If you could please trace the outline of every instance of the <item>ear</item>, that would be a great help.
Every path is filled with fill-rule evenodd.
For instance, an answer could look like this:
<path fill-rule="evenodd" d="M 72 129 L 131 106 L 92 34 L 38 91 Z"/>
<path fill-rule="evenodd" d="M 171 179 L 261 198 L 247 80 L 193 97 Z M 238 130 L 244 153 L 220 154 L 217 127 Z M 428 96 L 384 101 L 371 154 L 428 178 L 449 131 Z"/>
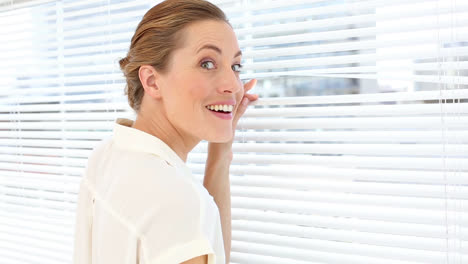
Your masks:
<path fill-rule="evenodd" d="M 159 88 L 157 84 L 158 78 L 159 76 L 157 71 L 155 70 L 153 66 L 149 65 L 142 65 L 139 69 L 139 76 L 140 82 L 141 82 L 146 94 L 155 99 L 157 99 L 161 98 L 161 91 L 160 86 Z"/>

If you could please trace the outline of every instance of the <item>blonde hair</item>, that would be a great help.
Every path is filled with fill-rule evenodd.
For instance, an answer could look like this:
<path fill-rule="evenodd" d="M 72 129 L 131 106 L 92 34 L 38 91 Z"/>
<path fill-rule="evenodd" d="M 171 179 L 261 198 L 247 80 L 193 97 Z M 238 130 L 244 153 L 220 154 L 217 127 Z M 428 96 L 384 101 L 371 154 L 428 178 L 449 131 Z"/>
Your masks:
<path fill-rule="evenodd" d="M 130 47 L 126 57 L 119 60 L 120 67 L 123 72 L 126 79 L 126 83 L 125 93 L 128 97 L 129 105 L 137 112 L 139 112 L 144 92 L 142 85 L 139 78 L 139 69 L 141 65 L 151 65 L 157 70 L 164 73 L 167 70 L 171 53 L 182 44 L 180 31 L 190 24 L 198 21 L 207 20 L 217 20 L 229 23 L 223 11 L 213 4 L 204 0 L 166 0 L 151 8 L 144 16 L 138 25 L 132 38 Z"/>

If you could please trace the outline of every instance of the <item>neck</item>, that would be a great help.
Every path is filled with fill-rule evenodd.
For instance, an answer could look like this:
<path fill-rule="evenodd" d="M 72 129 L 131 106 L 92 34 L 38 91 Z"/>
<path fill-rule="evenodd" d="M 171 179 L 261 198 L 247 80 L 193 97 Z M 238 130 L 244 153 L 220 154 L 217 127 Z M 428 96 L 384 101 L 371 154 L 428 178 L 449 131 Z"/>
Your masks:
<path fill-rule="evenodd" d="M 183 131 L 178 131 L 162 113 L 162 111 L 156 110 L 151 111 L 152 115 L 148 115 L 141 109 L 137 116 L 135 121 L 132 126 L 134 128 L 142 131 L 152 135 L 163 141 L 165 143 L 186 163 L 188 153 L 201 141 L 184 134 L 183 135 Z M 160 114 L 153 114 L 158 113 Z"/>

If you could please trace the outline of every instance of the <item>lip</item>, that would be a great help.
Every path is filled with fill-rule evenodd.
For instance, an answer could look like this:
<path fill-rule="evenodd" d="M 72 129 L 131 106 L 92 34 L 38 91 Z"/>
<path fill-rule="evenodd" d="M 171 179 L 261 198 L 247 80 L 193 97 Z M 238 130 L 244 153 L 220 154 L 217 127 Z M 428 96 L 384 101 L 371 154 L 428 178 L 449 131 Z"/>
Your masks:
<path fill-rule="evenodd" d="M 233 99 L 230 100 L 220 101 L 208 104 L 207 106 L 214 105 L 231 105 L 235 106 L 236 105 L 236 101 Z"/>
<path fill-rule="evenodd" d="M 207 111 L 208 111 L 213 114 L 217 117 L 225 120 L 231 120 L 233 118 L 232 113 L 223 113 L 211 111 L 207 109 Z"/>
<path fill-rule="evenodd" d="M 217 112 L 209 110 L 207 107 L 213 105 L 232 105 L 234 109 L 236 105 L 236 100 L 232 99 L 228 100 L 220 101 L 209 104 L 205 107 L 207 110 L 208 111 L 213 114 L 217 117 L 221 119 L 227 120 L 231 120 L 233 118 L 233 114 L 234 110 L 233 108 L 233 112 L 229 113 L 225 113 Z"/>

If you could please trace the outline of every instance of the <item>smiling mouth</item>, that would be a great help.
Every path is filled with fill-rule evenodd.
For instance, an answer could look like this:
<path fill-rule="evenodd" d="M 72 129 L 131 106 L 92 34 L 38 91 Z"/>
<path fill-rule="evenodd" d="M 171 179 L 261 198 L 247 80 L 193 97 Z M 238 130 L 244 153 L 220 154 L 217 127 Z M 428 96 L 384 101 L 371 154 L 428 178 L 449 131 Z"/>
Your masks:
<path fill-rule="evenodd" d="M 230 113 L 233 111 L 233 105 L 210 105 L 205 107 L 207 108 L 207 109 L 214 112 L 229 114 Z"/>

